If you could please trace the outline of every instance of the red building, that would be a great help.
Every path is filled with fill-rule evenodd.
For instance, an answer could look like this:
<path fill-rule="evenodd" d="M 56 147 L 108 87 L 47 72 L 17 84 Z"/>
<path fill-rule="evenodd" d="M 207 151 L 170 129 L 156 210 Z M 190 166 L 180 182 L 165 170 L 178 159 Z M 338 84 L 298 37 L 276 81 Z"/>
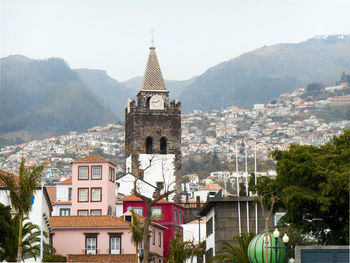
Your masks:
<path fill-rule="evenodd" d="M 183 229 L 181 225 L 184 221 L 184 208 L 181 206 L 173 202 L 170 202 L 162 198 L 157 204 L 152 207 L 152 215 L 156 216 L 160 216 L 161 219 L 156 221 L 158 223 L 166 227 L 163 233 L 163 256 L 168 258 L 169 254 L 169 250 L 170 240 L 175 237 L 176 233 L 181 233 L 182 236 Z M 134 212 L 145 217 L 146 215 L 146 206 L 143 200 L 133 195 L 129 195 L 120 200 L 123 201 L 123 213 L 124 213 L 132 208 L 134 209 Z"/>

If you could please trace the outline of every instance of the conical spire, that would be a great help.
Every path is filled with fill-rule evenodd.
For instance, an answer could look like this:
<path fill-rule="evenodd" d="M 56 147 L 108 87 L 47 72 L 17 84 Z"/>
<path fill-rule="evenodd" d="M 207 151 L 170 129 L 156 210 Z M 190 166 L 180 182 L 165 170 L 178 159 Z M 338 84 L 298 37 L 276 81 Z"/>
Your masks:
<path fill-rule="evenodd" d="M 150 47 L 150 51 L 147 64 L 145 71 L 143 83 L 142 90 L 166 90 L 166 87 L 162 75 L 158 61 L 157 56 L 155 52 L 155 47 Z"/>

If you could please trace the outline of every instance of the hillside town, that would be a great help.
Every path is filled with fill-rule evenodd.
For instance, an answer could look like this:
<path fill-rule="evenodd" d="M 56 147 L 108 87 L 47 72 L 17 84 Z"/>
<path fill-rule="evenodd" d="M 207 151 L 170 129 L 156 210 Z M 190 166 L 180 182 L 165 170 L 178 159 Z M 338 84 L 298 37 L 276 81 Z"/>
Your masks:
<path fill-rule="evenodd" d="M 68 134 L 0 148 L 0 208 L 8 214 L 7 220 L 11 221 L 11 213 L 19 216 L 20 224 L 24 223 L 42 231 L 33 243 L 40 241 L 40 262 L 52 256 L 56 261 L 79 262 L 194 262 L 210 262 L 221 255 L 226 242 L 238 243 L 246 237 L 248 244 L 255 244 L 245 254 L 263 254 L 263 247 L 256 244 L 265 242 L 265 250 L 273 246 L 271 239 L 275 239 L 274 255 L 281 258 L 282 263 L 295 256 L 286 254 L 291 233 L 285 231 L 283 235 L 276 228 L 273 233 L 269 233 L 297 202 L 291 207 L 274 210 L 274 193 L 270 194 L 271 209 L 264 205 L 266 189 L 261 191 L 259 187 L 275 187 L 271 180 L 278 181 L 276 170 L 258 171 L 256 162 L 271 160 L 270 152 L 277 149 L 287 152 L 292 144 L 321 146 L 312 152 L 330 151 L 329 160 L 323 164 L 328 170 L 322 174 L 329 175 L 329 169 L 338 176 L 334 163 L 333 156 L 347 153 L 341 148 L 343 139 L 333 142 L 337 136 L 349 136 L 350 120 L 321 118 L 319 113 L 327 107 L 350 105 L 350 95 L 337 96 L 334 92 L 350 90 L 348 81 L 323 90 L 331 95 L 326 99 L 314 100 L 305 96 L 305 89 L 299 89 L 288 94 L 284 94 L 266 104 L 255 104 L 250 109 L 231 106 L 221 110 L 197 111 L 187 114 L 181 114 L 181 103 L 176 100 L 169 101 L 169 92 L 166 88 L 160 69 L 153 45 L 150 49 L 142 87 L 135 99 L 129 99 L 125 112 L 125 123 L 109 124 L 102 127 L 94 127 L 84 131 L 73 131 Z M 223 163 L 236 163 L 235 171 L 208 171 L 204 179 L 195 174 L 183 174 L 181 161 L 187 157 L 204 154 L 214 155 Z M 18 257 L 37 260 L 38 253 L 21 252 L 22 243 L 18 243 Z M 342 167 L 348 164 L 345 156 L 335 160 L 343 177 Z M 14 234 L 10 233 L 5 237 L 2 251 L 10 253 L 11 248 L 5 247 Z M 313 242 L 324 237 L 316 232 L 304 242 Z M 248 171 L 248 159 L 255 159 L 254 171 Z M 17 256 L 0 254 L 4 260 L 12 261 Z M 290 180 L 289 168 L 278 176 L 288 176 L 283 181 Z M 339 209 L 340 221 L 345 220 L 344 209 Z M 312 222 L 316 216 L 306 213 L 306 219 Z M 334 146 L 321 148 L 329 141 Z M 303 161 L 298 159 L 294 165 L 303 165 Z M 346 236 L 340 236 L 341 243 L 346 242 Z M 184 258 L 180 261 L 175 260 L 181 253 Z M 308 166 L 298 170 L 316 169 Z M 263 179 L 265 184 L 259 185 L 258 179 Z M 250 262 L 256 262 L 254 256 L 250 256 Z M 246 163 L 238 168 L 238 161 Z M 23 197 L 18 195 L 18 191 L 24 191 Z M 44 251 L 44 243 L 51 248 Z M 313 176 L 312 171 L 302 176 Z M 292 178 L 293 194 L 296 187 Z M 312 158 L 321 158 L 309 153 Z M 324 198 L 328 197 L 328 188 Z"/>
<path fill-rule="evenodd" d="M 249 108 L 241 108 L 233 106 L 220 110 L 213 110 L 206 112 L 198 110 L 181 116 L 182 133 L 181 138 L 182 142 L 181 149 L 183 157 L 204 153 L 215 153 L 223 160 L 228 163 L 235 162 L 235 154 L 238 149 L 238 158 L 244 158 L 243 146 L 245 141 L 248 149 L 248 156 L 254 159 L 255 145 L 257 158 L 261 160 L 271 159 L 270 152 L 276 149 L 287 150 L 290 144 L 305 145 L 322 145 L 329 141 L 334 135 L 339 135 L 345 129 L 350 129 L 350 120 L 340 120 L 328 121 L 317 117 L 317 112 L 330 105 L 350 105 L 350 95 L 330 97 L 326 100 L 321 100 L 306 102 L 299 96 L 305 92 L 303 88 L 290 93 L 282 94 L 275 103 L 257 104 Z M 30 142 L 18 145 L 6 146 L 0 149 L 0 169 L 15 171 L 19 166 L 22 156 L 26 159 L 27 165 L 37 165 L 48 160 L 46 177 L 47 181 L 60 181 L 70 176 L 71 162 L 74 160 L 90 154 L 102 155 L 117 164 L 117 173 L 124 173 L 124 164 L 125 148 L 124 144 L 125 133 L 123 124 L 109 124 L 103 127 L 94 127 L 82 132 L 73 131 L 68 134 Z M 331 90 L 349 88 L 349 84 L 345 82 L 340 85 L 325 88 Z"/>

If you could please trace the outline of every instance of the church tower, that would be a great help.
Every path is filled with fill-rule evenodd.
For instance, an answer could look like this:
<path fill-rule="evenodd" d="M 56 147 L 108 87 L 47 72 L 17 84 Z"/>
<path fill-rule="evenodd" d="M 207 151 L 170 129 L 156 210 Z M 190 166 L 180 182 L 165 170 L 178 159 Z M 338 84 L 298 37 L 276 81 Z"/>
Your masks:
<path fill-rule="evenodd" d="M 171 101 L 169 104 L 169 92 L 166 88 L 165 83 L 160 68 L 154 46 L 150 48 L 148 60 L 144 75 L 143 84 L 137 96 L 137 105 L 134 100 L 129 100 L 128 105 L 125 111 L 125 140 L 126 164 L 127 171 L 137 176 L 143 177 L 143 171 L 142 166 L 148 166 L 141 163 L 148 159 L 148 160 L 157 158 L 162 160 L 164 167 L 164 160 L 172 163 L 172 176 L 176 183 L 177 194 L 180 190 L 181 178 L 181 103 L 177 101 Z M 161 176 L 154 170 L 149 176 L 158 181 L 153 183 L 157 184 L 161 183 Z"/>

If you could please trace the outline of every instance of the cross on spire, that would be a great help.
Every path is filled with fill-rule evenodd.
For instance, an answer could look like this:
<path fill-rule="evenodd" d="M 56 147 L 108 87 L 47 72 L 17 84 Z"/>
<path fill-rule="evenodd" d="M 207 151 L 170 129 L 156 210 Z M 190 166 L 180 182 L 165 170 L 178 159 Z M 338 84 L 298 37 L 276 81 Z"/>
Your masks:
<path fill-rule="evenodd" d="M 151 47 L 154 47 L 154 30 L 153 29 L 150 31 L 151 35 Z"/>

